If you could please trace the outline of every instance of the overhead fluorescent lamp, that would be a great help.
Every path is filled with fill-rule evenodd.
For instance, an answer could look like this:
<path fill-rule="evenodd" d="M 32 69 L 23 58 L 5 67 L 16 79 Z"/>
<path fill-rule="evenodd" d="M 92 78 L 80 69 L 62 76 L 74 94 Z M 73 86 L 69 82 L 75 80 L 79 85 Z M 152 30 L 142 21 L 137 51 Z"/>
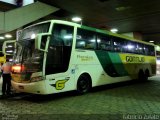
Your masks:
<path fill-rule="evenodd" d="M 0 36 L 0 40 L 4 40 L 5 38 L 2 36 Z"/>
<path fill-rule="evenodd" d="M 152 43 L 155 41 L 148 41 Z"/>
<path fill-rule="evenodd" d="M 9 50 L 5 52 L 12 53 L 13 51 L 13 50 Z"/>
<path fill-rule="evenodd" d="M 118 29 L 116 28 L 112 28 L 110 31 L 113 33 L 117 33 L 118 31 Z"/>
<path fill-rule="evenodd" d="M 79 17 L 74 17 L 73 16 L 72 21 L 77 22 L 79 22 L 83 20 Z"/>
<path fill-rule="evenodd" d="M 6 46 L 9 48 L 10 48 L 14 47 L 11 45 Z"/>
<path fill-rule="evenodd" d="M 12 38 L 12 35 L 10 34 L 6 34 L 5 37 L 8 38 Z"/>

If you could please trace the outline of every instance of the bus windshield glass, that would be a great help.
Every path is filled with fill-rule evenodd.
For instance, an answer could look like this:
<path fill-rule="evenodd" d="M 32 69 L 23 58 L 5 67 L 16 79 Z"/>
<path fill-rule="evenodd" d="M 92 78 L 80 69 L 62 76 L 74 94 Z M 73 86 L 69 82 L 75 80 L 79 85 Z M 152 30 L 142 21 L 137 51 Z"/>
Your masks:
<path fill-rule="evenodd" d="M 18 40 L 21 40 L 24 39 L 22 40 L 27 39 L 34 38 L 34 36 L 35 36 L 39 33 L 47 33 L 49 30 L 50 23 L 42 23 L 44 24 L 40 24 L 30 27 L 29 27 L 25 29 L 21 32 L 20 33 Z"/>
<path fill-rule="evenodd" d="M 35 40 L 36 39 L 32 38 L 33 33 L 35 35 L 39 33 L 47 33 L 49 31 L 49 27 L 50 23 L 42 23 L 44 24 L 40 24 L 33 26 L 27 28 L 22 31 L 18 39 L 16 46 L 16 50 L 14 56 L 14 64 L 17 64 L 23 66 L 24 70 L 20 72 L 37 72 L 42 71 L 43 59 L 43 52 L 40 51 L 35 49 Z"/>
<path fill-rule="evenodd" d="M 16 51 L 14 57 L 14 63 L 16 64 L 20 64 L 25 67 L 24 71 L 23 71 L 21 72 L 35 72 L 42 71 L 43 59 L 43 52 L 39 51 L 34 48 L 35 44 L 33 39 L 29 40 L 22 40 L 17 42 Z"/>

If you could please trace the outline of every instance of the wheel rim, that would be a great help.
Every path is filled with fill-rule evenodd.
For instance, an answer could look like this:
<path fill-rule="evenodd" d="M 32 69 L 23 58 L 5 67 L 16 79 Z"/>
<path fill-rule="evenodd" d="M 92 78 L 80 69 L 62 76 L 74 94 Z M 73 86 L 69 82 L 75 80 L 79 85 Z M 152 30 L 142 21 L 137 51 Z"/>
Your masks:
<path fill-rule="evenodd" d="M 79 79 L 78 84 L 78 90 L 80 93 L 84 93 L 88 91 L 90 86 L 89 87 L 89 82 L 87 78 L 85 76 L 81 76 Z"/>

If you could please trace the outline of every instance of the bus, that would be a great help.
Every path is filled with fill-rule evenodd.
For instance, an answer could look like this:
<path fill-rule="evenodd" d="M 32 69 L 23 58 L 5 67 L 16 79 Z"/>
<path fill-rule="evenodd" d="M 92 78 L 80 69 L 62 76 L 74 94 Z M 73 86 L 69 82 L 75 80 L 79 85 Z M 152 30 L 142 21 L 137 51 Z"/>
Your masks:
<path fill-rule="evenodd" d="M 6 56 L 4 55 L 2 50 L 3 46 L 3 41 L 1 41 L 0 44 L 0 64 L 1 64 L 5 63 L 6 59 Z"/>
<path fill-rule="evenodd" d="M 13 53 L 14 53 L 15 43 L 16 40 L 6 40 L 8 41 L 4 41 L 0 42 L 0 64 L 4 64 L 6 62 L 6 58 L 7 58 L 11 61 L 12 61 Z"/>
<path fill-rule="evenodd" d="M 157 59 L 156 63 L 157 73 L 156 71 L 157 75 L 160 75 L 160 46 L 158 45 L 156 45 L 156 55 Z"/>
<path fill-rule="evenodd" d="M 92 87 L 108 84 L 120 82 L 139 78 L 140 81 L 145 80 L 150 76 L 156 75 L 156 63 L 155 48 L 154 44 L 136 40 L 132 38 L 112 33 L 108 31 L 85 26 L 79 24 L 66 21 L 58 20 L 50 20 L 44 22 L 38 23 L 27 27 L 22 30 L 21 31 L 17 39 L 15 53 L 13 61 L 12 72 L 12 85 L 16 90 L 20 92 L 24 92 L 36 94 L 50 94 L 64 92 L 74 90 L 81 94 L 88 92 Z"/>

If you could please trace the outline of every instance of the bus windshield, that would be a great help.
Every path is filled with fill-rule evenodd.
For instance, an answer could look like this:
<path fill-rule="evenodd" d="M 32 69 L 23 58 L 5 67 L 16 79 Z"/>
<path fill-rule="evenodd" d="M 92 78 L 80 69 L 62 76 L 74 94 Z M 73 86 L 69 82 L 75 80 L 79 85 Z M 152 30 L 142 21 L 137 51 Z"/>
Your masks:
<path fill-rule="evenodd" d="M 24 70 L 20 72 L 37 72 L 42 71 L 43 61 L 43 52 L 39 51 L 35 49 L 35 40 L 32 35 L 35 35 L 39 33 L 47 33 L 49 30 L 50 23 L 43 23 L 41 24 L 40 24 L 33 26 L 27 28 L 22 31 L 21 32 L 16 45 L 16 50 L 14 56 L 14 64 L 17 64 L 23 66 Z"/>
<path fill-rule="evenodd" d="M 49 29 L 50 23 L 42 23 L 44 24 L 39 24 L 25 29 L 21 32 L 20 33 L 18 40 L 27 39 L 34 37 L 33 35 L 35 35 L 39 33 L 47 33 Z"/>
<path fill-rule="evenodd" d="M 16 52 L 14 56 L 14 62 L 15 64 L 19 64 L 23 65 L 25 69 L 23 70 L 26 72 L 35 72 L 42 71 L 43 59 L 43 52 L 41 52 L 35 49 L 34 46 L 35 46 L 34 41 L 33 39 L 29 40 L 22 40 L 18 42 L 17 43 Z"/>

